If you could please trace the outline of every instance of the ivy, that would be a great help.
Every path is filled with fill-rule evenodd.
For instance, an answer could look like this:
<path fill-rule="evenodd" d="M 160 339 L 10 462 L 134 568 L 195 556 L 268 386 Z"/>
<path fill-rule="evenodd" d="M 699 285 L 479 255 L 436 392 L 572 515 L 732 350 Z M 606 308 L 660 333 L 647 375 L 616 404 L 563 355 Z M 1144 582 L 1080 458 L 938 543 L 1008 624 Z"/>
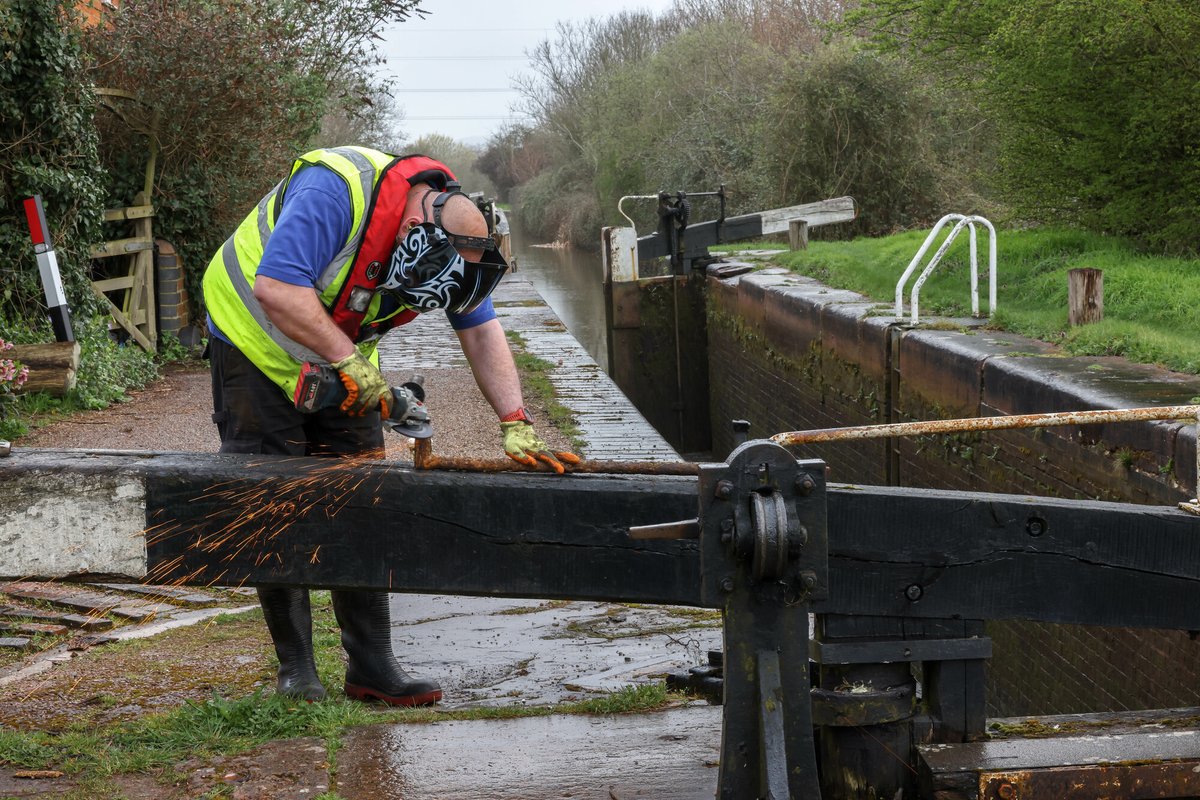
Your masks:
<path fill-rule="evenodd" d="M 325 121 L 370 115 L 374 87 L 370 78 L 379 62 L 377 29 L 420 13 L 416 0 L 344 0 L 316 3 L 305 0 L 124 0 L 115 11 L 106 12 L 106 25 L 88 29 L 83 44 L 96 66 L 91 76 L 97 86 L 120 90 L 134 96 L 121 107 L 146 127 L 154 121 L 157 156 L 153 198 L 156 235 L 170 240 L 178 251 L 193 302 L 200 298 L 199 278 L 212 255 L 263 194 L 285 175 L 293 159 L 311 147 Z M 108 110 L 96 117 L 103 139 L 101 158 L 114 176 L 108 200 L 115 205 L 129 204 L 143 187 L 150 140 Z"/>
<path fill-rule="evenodd" d="M 71 0 L 10 0 L 0 4 L 0 288 L 0 317 L 16 328 L 37 326 L 46 317 L 44 295 L 22 203 L 25 197 L 41 194 L 69 303 L 76 313 L 89 313 L 96 306 L 89 285 L 87 249 L 102 238 L 100 228 L 106 174 L 99 164 L 97 135 L 93 121 L 94 98 L 87 79 Z"/>

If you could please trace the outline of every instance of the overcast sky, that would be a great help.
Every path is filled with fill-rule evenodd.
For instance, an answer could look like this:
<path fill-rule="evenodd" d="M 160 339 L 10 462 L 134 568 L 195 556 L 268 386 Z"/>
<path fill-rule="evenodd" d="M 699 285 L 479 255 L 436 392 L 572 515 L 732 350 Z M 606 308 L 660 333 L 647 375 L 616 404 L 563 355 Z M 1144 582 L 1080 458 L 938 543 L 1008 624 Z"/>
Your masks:
<path fill-rule="evenodd" d="M 581 21 L 591 17 L 605 17 L 625 9 L 640 9 L 660 13 L 671 5 L 671 0 L 423 0 L 422 6 L 428 13 L 424 19 L 413 19 L 387 31 L 380 49 L 388 61 L 383 74 L 394 77 L 394 97 L 407 116 L 403 128 L 411 140 L 435 131 L 472 144 L 481 144 L 507 120 L 515 119 L 511 108 L 519 97 L 513 88 L 513 77 L 530 71 L 525 53 L 553 34 L 557 21 Z"/>

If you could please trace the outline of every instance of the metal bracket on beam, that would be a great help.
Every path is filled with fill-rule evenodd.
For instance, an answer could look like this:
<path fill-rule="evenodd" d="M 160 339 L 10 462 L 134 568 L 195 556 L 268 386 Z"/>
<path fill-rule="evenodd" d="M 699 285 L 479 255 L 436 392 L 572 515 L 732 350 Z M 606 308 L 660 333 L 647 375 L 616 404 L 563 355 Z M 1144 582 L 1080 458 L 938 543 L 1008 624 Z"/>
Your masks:
<path fill-rule="evenodd" d="M 705 604 L 724 608 L 724 706 L 722 750 L 718 796 L 730 800 L 752 797 L 779 798 L 820 797 L 812 714 L 808 659 L 809 603 L 828 596 L 828 558 L 823 461 L 796 461 L 786 450 L 768 441 L 751 441 L 735 449 L 725 464 L 700 466 L 700 501 L 701 595 Z"/>

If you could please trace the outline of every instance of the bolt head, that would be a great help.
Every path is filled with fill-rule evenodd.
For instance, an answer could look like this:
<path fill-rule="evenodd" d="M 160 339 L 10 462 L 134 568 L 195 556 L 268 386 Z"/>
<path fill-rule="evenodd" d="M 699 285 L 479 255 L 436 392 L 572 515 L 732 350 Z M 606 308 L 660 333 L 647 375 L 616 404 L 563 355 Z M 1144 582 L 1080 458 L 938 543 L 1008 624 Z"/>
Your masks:
<path fill-rule="evenodd" d="M 715 490 L 716 497 L 720 499 L 728 499 L 733 495 L 734 487 L 730 481 L 722 480 L 717 483 Z"/>
<path fill-rule="evenodd" d="M 803 474 L 796 478 L 795 486 L 796 492 L 805 497 L 810 494 L 816 486 L 814 479 L 809 474 Z"/>
<path fill-rule="evenodd" d="M 732 577 L 727 577 L 721 580 L 721 590 L 727 593 L 733 592 L 734 587 L 734 583 Z"/>
<path fill-rule="evenodd" d="M 908 600 L 914 602 L 919 600 L 923 595 L 923 589 L 920 585 L 912 584 L 905 589 L 905 595 Z"/>

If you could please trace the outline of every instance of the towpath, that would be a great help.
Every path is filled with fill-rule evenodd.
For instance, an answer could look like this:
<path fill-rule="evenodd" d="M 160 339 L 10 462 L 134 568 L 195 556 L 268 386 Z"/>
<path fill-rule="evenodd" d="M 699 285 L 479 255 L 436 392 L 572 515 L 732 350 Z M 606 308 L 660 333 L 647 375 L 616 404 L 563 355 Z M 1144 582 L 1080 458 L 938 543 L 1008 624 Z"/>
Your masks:
<path fill-rule="evenodd" d="M 651 714 L 455 720 L 420 725 L 382 724 L 348 729 L 334 758 L 321 739 L 276 741 L 240 756 L 177 765 L 174 782 L 152 775 L 117 776 L 101 796 L 134 800 L 230 797 L 241 800 L 330 796 L 350 800 L 423 800 L 427 798 L 711 798 L 715 792 L 721 711 L 698 700 Z M 444 709 L 552 705 L 659 679 L 664 672 L 701 663 L 707 650 L 720 647 L 719 618 L 690 610 L 605 603 L 393 595 L 393 642 L 410 671 L 436 676 L 445 687 Z M 219 692 L 232 697 L 273 685 L 273 659 L 252 596 L 212 592 L 216 612 L 250 608 L 236 638 L 221 634 L 222 626 L 169 627 L 163 619 L 212 616 L 164 597 L 159 623 L 126 621 L 105 636 L 143 637 L 134 645 L 110 644 L 71 650 L 66 643 L 0 672 L 0 721 L 11 726 L 60 728 L 70 721 L 101 724 L 166 709 Z M 498 314 L 517 347 L 548 362 L 558 401 L 573 411 L 589 459 L 674 460 L 679 456 L 639 415 L 519 273 L 504 281 L 494 298 Z M 209 451 L 217 449 L 206 371 L 176 369 L 128 403 L 39 430 L 14 446 Z M 501 447 L 494 417 L 475 386 L 452 332 L 440 315 L 428 315 L 382 341 L 383 370 L 393 381 L 422 373 L 435 426 L 434 451 L 444 455 L 496 457 Z M 37 780 L 15 779 L 12 770 L 0 770 L 0 797 L 89 797 L 68 775 Z M 389 434 L 388 457 L 409 459 L 405 441 Z M 544 422 L 538 427 L 554 445 L 568 442 Z M 109 587 L 101 590 L 128 604 L 134 593 Z M 536 418 L 546 420 L 543 404 L 526 394 Z"/>

